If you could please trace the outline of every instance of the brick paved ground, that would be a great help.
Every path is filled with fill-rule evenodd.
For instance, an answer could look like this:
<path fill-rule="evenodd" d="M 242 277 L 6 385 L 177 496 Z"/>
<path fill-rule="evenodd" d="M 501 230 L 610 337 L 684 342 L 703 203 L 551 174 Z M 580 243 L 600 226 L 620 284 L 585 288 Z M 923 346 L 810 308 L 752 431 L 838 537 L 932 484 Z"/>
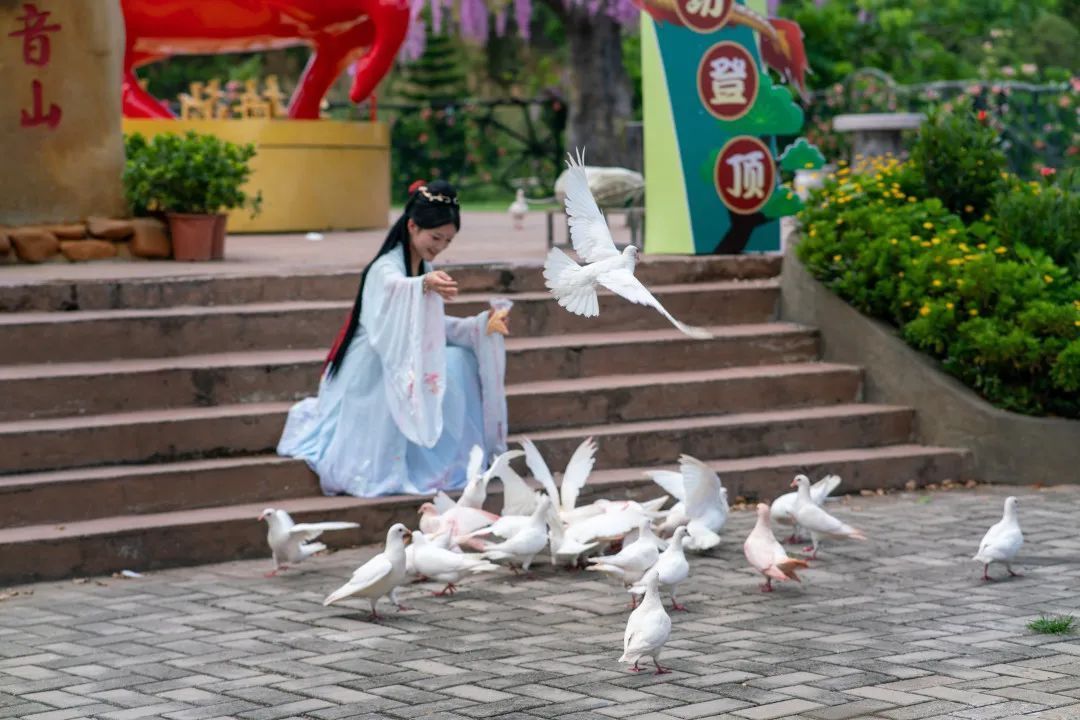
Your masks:
<path fill-rule="evenodd" d="M 626 615 L 624 594 L 591 574 L 555 574 L 544 567 L 533 582 L 504 575 L 467 583 L 454 599 L 429 598 L 427 586 L 411 586 L 403 595 L 414 609 L 370 625 L 363 600 L 323 609 L 321 602 L 372 550 L 342 551 L 278 579 L 264 580 L 265 562 L 248 562 L 156 573 L 143 579 L 53 583 L 17 589 L 33 591 L 0 602 L 0 717 L 52 720 L 71 718 L 341 718 L 555 718 L 579 720 L 699 718 L 840 720 L 846 718 L 1041 718 L 1061 720 L 1080 718 L 1080 636 L 1035 636 L 1024 625 L 1041 613 L 1080 613 L 1080 541 L 1076 533 L 1080 487 L 991 489 L 859 498 L 832 507 L 872 537 L 866 544 L 828 543 L 801 587 L 784 587 L 770 596 L 757 593 L 758 580 L 746 569 L 740 546 L 754 518 L 750 512 L 733 513 L 724 543 L 713 556 L 694 559 L 690 584 L 679 596 L 693 612 L 676 615 L 666 660 L 676 671 L 666 676 L 633 675 L 617 663 Z M 1002 497 L 1017 493 L 1027 541 L 1018 565 L 1025 577 L 985 585 L 971 557 L 984 530 L 1000 516 Z"/>

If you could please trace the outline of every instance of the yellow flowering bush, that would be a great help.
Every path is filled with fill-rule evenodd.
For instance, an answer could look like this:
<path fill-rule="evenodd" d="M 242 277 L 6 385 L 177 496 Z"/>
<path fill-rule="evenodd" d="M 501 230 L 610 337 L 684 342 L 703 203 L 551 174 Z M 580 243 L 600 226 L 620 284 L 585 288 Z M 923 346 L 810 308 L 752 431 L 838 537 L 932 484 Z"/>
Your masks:
<path fill-rule="evenodd" d="M 943 367 L 999 407 L 1028 414 L 1080 418 L 1080 282 L 1070 269 L 1014 237 L 1005 243 L 990 211 L 990 219 L 966 222 L 935 197 L 929 197 L 922 176 L 914 164 L 885 159 L 854 173 L 845 173 L 828 179 L 799 215 L 805 231 L 796 251 L 811 273 L 860 311 L 895 325 L 909 344 L 939 359 Z"/>

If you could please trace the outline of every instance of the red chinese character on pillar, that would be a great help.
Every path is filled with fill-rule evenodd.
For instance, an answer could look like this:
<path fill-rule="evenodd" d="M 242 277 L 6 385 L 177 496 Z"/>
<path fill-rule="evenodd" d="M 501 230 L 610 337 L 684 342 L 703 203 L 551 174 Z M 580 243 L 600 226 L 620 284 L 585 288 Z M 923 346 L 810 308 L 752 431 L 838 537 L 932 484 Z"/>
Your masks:
<path fill-rule="evenodd" d="M 39 11 L 34 4 L 26 3 L 22 6 L 26 14 L 17 18 L 25 24 L 22 29 L 9 33 L 9 37 L 23 37 L 23 55 L 24 63 L 30 65 L 45 66 L 49 63 L 51 47 L 48 34 L 62 29 L 60 24 L 46 25 L 48 17 L 51 13 L 47 11 L 43 12 Z"/>
<path fill-rule="evenodd" d="M 62 111 L 60 107 L 51 103 L 47 113 L 43 113 L 42 86 L 40 80 L 32 80 L 33 106 L 33 111 L 21 110 L 21 126 L 30 127 L 44 124 L 53 130 L 59 123 L 62 116 Z"/>

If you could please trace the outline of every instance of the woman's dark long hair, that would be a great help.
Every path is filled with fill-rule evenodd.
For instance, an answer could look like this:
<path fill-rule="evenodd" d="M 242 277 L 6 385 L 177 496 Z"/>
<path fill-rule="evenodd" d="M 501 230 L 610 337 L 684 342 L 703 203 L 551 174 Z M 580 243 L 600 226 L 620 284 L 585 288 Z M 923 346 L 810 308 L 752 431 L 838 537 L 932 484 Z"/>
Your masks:
<path fill-rule="evenodd" d="M 438 180 L 427 184 L 421 184 L 413 191 L 400 216 L 390 229 L 383 244 L 371 262 L 364 269 L 351 313 L 335 341 L 327 359 L 327 377 L 332 378 L 340 368 L 360 322 L 362 299 L 368 273 L 375 261 L 400 246 L 404 252 L 406 276 L 412 276 L 411 249 L 409 241 L 408 222 L 410 218 L 420 229 L 430 229 L 450 223 L 460 230 L 460 212 L 455 188 L 447 181 Z"/>

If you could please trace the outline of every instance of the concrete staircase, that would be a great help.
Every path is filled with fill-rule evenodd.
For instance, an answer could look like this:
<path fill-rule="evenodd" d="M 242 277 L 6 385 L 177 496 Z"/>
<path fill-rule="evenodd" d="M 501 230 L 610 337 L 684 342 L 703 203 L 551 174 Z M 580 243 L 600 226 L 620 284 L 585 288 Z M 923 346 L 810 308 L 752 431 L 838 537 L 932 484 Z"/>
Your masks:
<path fill-rule="evenodd" d="M 332 534 L 326 541 L 340 546 L 380 540 L 392 521 L 414 524 L 419 498 L 322 497 L 316 480 L 302 463 L 273 455 L 289 403 L 314 391 L 324 355 L 351 303 L 358 273 L 351 271 L 277 276 L 180 278 L 163 281 L 91 281 L 0 288 L 0 575 L 0 583 L 266 556 L 265 527 L 254 519 L 265 506 L 284 507 L 301 519 L 351 519 L 362 523 L 360 532 Z M 600 453 L 590 492 L 651 497 L 661 492 L 641 477 L 641 467 L 671 466 L 682 451 L 712 461 L 733 496 L 769 498 L 782 491 L 796 472 L 841 474 L 846 491 L 965 478 L 970 460 L 964 451 L 915 445 L 913 412 L 907 408 L 860 403 L 861 368 L 821 362 L 815 330 L 777 321 L 779 257 L 650 259 L 638 273 L 676 317 L 715 330 L 715 339 L 696 342 L 677 333 L 656 313 L 607 296 L 593 321 L 571 316 L 547 298 L 537 266 L 471 266 L 451 269 L 464 291 L 451 314 L 477 313 L 492 292 L 515 298 L 507 371 L 511 428 L 534 439 L 557 470 L 585 435 L 597 437 Z"/>

